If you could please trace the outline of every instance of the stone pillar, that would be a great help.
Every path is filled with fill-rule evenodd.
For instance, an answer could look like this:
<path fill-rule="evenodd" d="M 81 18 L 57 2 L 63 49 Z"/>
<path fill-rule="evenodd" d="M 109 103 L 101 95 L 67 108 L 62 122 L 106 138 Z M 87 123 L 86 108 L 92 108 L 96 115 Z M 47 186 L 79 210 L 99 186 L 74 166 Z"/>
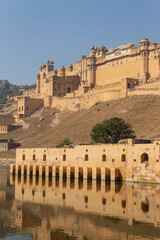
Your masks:
<path fill-rule="evenodd" d="M 45 177 L 49 177 L 49 166 L 46 166 L 45 169 Z"/>
<path fill-rule="evenodd" d="M 92 167 L 92 179 L 95 180 L 96 180 L 96 168 L 94 167 Z"/>
<path fill-rule="evenodd" d="M 30 178 L 31 177 L 27 176 L 26 182 L 29 187 L 30 185 Z"/>
<path fill-rule="evenodd" d="M 15 185 L 18 184 L 18 175 L 15 175 Z"/>
<path fill-rule="evenodd" d="M 92 191 L 95 192 L 96 192 L 97 186 L 97 181 L 92 181 Z"/>
<path fill-rule="evenodd" d="M 70 178 L 70 167 L 68 165 L 67 170 L 67 178 Z"/>
<path fill-rule="evenodd" d="M 36 165 L 34 165 L 33 168 L 33 176 L 36 176 Z"/>
<path fill-rule="evenodd" d="M 63 175 L 63 171 L 62 173 L 62 177 L 59 178 L 59 188 L 57 189 L 63 189 L 63 177 L 62 179 Z"/>
<path fill-rule="evenodd" d="M 115 181 L 115 168 L 113 166 L 111 169 L 111 181 Z"/>
<path fill-rule="evenodd" d="M 45 186 L 48 187 L 49 187 L 49 178 L 46 178 L 45 181 Z"/>
<path fill-rule="evenodd" d="M 13 175 L 10 175 L 10 185 L 14 184 L 13 177 Z"/>
<path fill-rule="evenodd" d="M 18 170 L 19 166 L 17 165 L 16 164 L 15 174 L 18 175 Z"/>
<path fill-rule="evenodd" d="M 27 165 L 27 176 L 31 175 L 30 174 L 30 165 Z"/>
<path fill-rule="evenodd" d="M 63 176 L 63 167 L 61 165 L 59 168 L 59 177 L 62 178 Z"/>
<path fill-rule="evenodd" d="M 105 168 L 103 168 L 105 167 L 101 168 L 101 180 L 105 181 Z"/>
<path fill-rule="evenodd" d="M 12 164 L 10 166 L 10 174 L 13 174 L 13 171 L 15 166 L 16 165 Z"/>
<path fill-rule="evenodd" d="M 83 170 L 83 179 L 87 179 L 87 167 L 84 167 Z"/>
<path fill-rule="evenodd" d="M 21 175 L 24 175 L 24 165 L 21 165 Z"/>
<path fill-rule="evenodd" d="M 78 167 L 75 167 L 75 178 L 76 178 L 80 177 L 78 175 L 79 171 Z"/>
<path fill-rule="evenodd" d="M 42 173 L 43 167 L 41 164 L 39 167 L 39 177 L 42 177 Z"/>
<path fill-rule="evenodd" d="M 33 177 L 32 181 L 33 181 L 32 185 L 35 186 L 36 186 L 36 178 L 34 174 Z M 33 171 L 34 173 L 34 170 Z"/>
<path fill-rule="evenodd" d="M 105 193 L 105 189 L 106 183 L 107 182 L 103 181 L 101 183 L 101 192 L 104 193 Z"/>
<path fill-rule="evenodd" d="M 75 179 L 75 182 L 74 189 L 77 190 L 79 189 L 79 180 L 77 179 Z"/>
<path fill-rule="evenodd" d="M 66 184 L 66 188 L 69 189 L 70 189 L 70 179 L 65 180 L 67 181 Z"/>
<path fill-rule="evenodd" d="M 56 169 L 55 164 L 52 168 L 52 177 L 55 177 L 56 175 Z"/>

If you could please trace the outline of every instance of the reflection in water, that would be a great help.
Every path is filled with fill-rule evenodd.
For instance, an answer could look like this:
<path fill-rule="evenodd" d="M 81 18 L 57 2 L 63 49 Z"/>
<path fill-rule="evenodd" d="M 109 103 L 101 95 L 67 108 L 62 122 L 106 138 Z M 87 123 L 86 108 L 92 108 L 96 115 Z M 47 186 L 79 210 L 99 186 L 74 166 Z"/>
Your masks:
<path fill-rule="evenodd" d="M 83 240 L 112 239 L 116 240 L 121 239 L 160 239 L 160 185 L 128 184 L 121 184 L 110 182 L 90 181 L 67 179 L 66 180 L 53 178 L 52 180 L 33 177 L 15 176 L 11 176 L 10 181 L 3 185 L 3 190 L 0 190 L 1 205 L 0 216 L 0 222 L 2 222 L 3 236 L 8 233 L 18 232 L 22 234 L 26 234 L 28 238 L 31 237 L 36 240 L 45 240 L 74 239 Z"/>

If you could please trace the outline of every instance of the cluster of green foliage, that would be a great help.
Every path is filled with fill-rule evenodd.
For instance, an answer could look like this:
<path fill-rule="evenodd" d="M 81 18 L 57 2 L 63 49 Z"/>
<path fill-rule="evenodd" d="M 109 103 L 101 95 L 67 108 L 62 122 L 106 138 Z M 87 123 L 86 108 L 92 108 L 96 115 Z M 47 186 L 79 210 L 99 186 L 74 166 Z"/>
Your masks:
<path fill-rule="evenodd" d="M 126 123 L 123 119 L 116 117 L 114 117 L 108 120 L 105 120 L 101 123 L 96 124 L 92 129 L 91 132 L 91 136 L 92 140 L 96 143 L 117 143 L 119 140 L 124 139 L 131 138 L 135 138 L 135 135 L 133 130 L 132 130 L 130 125 Z"/>
<path fill-rule="evenodd" d="M 22 95 L 22 93 L 23 92 L 19 91 L 19 87 L 15 86 L 13 86 L 7 82 L 6 84 L 0 86 L 0 104 L 4 104 L 8 101 L 7 99 L 7 95 L 11 96 Z"/>
<path fill-rule="evenodd" d="M 63 142 L 57 145 L 56 144 L 56 148 L 63 148 L 64 146 L 68 146 L 72 144 L 69 139 L 64 139 Z"/>

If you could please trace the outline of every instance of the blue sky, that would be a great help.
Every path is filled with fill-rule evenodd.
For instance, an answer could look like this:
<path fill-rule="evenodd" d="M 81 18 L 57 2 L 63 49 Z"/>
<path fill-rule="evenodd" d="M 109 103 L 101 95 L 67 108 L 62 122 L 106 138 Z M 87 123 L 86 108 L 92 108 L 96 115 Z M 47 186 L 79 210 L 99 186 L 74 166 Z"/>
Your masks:
<path fill-rule="evenodd" d="M 159 14 L 160 6 L 160 0 L 57 0 L 0 0 L 0 79 L 6 79 L 15 84 L 34 84 L 36 81 L 36 77 L 40 64 L 44 63 L 48 59 L 55 61 L 55 68 L 72 64 L 81 59 L 81 55 L 87 55 L 91 45 L 98 46 L 103 43 L 107 49 L 131 42 L 137 45 L 142 37 L 148 37 L 151 42 L 156 42 L 160 43 L 160 30 L 159 32 L 160 20 Z"/>

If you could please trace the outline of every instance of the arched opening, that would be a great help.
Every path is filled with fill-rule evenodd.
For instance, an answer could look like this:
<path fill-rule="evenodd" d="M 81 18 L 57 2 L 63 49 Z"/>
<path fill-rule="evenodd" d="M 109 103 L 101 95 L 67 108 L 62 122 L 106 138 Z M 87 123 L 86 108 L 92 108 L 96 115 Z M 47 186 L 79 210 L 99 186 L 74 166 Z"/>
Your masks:
<path fill-rule="evenodd" d="M 45 166 L 43 166 L 42 169 L 42 177 L 45 177 L 46 175 L 45 169 L 46 171 Z"/>
<path fill-rule="evenodd" d="M 131 84 L 129 82 L 127 85 L 128 88 L 131 88 Z"/>
<path fill-rule="evenodd" d="M 106 155 L 104 153 L 102 156 L 102 161 L 106 161 Z"/>
<path fill-rule="evenodd" d="M 111 169 L 107 168 L 105 170 L 105 179 L 106 181 L 110 181 L 110 170 Z"/>
<path fill-rule="evenodd" d="M 59 178 L 59 166 L 56 166 L 56 178 Z"/>
<path fill-rule="evenodd" d="M 122 162 L 125 162 L 126 160 L 126 155 L 124 154 L 122 154 L 121 159 Z"/>
<path fill-rule="evenodd" d="M 71 91 L 70 87 L 67 88 L 67 93 L 70 93 Z"/>
<path fill-rule="evenodd" d="M 31 159 L 35 160 L 36 158 L 35 154 L 33 154 L 33 158 Z"/>
<path fill-rule="evenodd" d="M 101 180 L 101 168 L 96 168 L 96 178 L 97 180 Z"/>
<path fill-rule="evenodd" d="M 88 154 L 86 154 L 85 157 L 85 161 L 88 161 Z"/>
<path fill-rule="evenodd" d="M 126 200 L 122 200 L 121 202 L 122 208 L 126 208 Z"/>
<path fill-rule="evenodd" d="M 39 176 L 39 166 L 36 166 L 36 176 Z"/>
<path fill-rule="evenodd" d="M 24 169 L 24 176 L 28 175 L 27 174 L 27 166 L 25 164 Z"/>
<path fill-rule="evenodd" d="M 87 179 L 92 179 L 92 168 L 87 168 Z"/>
<path fill-rule="evenodd" d="M 70 169 L 70 178 L 74 178 L 75 176 L 75 169 L 76 168 L 72 167 Z"/>
<path fill-rule="evenodd" d="M 148 163 L 149 161 L 149 157 L 147 153 L 143 153 L 141 156 L 141 163 Z"/>
<path fill-rule="evenodd" d="M 52 167 L 50 165 L 49 170 L 49 178 L 52 178 Z"/>
<path fill-rule="evenodd" d="M 46 161 L 46 154 L 44 154 L 43 157 L 43 161 Z"/>
<path fill-rule="evenodd" d="M 149 201 L 147 199 L 146 202 L 142 201 L 141 204 L 141 210 L 145 213 L 147 213 L 149 210 Z"/>
<path fill-rule="evenodd" d="M 22 160 L 25 160 L 25 154 L 22 155 Z"/>
<path fill-rule="evenodd" d="M 67 167 L 63 167 L 63 179 L 66 179 L 67 177 Z"/>
<path fill-rule="evenodd" d="M 106 198 L 102 198 L 102 205 L 106 205 Z"/>
<path fill-rule="evenodd" d="M 63 157 L 63 161 L 66 161 L 66 155 L 64 153 Z"/>
<path fill-rule="evenodd" d="M 122 180 L 122 176 L 120 170 L 121 169 L 115 169 L 115 181 L 121 181 Z"/>
<path fill-rule="evenodd" d="M 78 173 L 78 177 L 79 179 L 83 179 L 83 168 L 81 166 L 78 171 L 80 171 Z"/>

